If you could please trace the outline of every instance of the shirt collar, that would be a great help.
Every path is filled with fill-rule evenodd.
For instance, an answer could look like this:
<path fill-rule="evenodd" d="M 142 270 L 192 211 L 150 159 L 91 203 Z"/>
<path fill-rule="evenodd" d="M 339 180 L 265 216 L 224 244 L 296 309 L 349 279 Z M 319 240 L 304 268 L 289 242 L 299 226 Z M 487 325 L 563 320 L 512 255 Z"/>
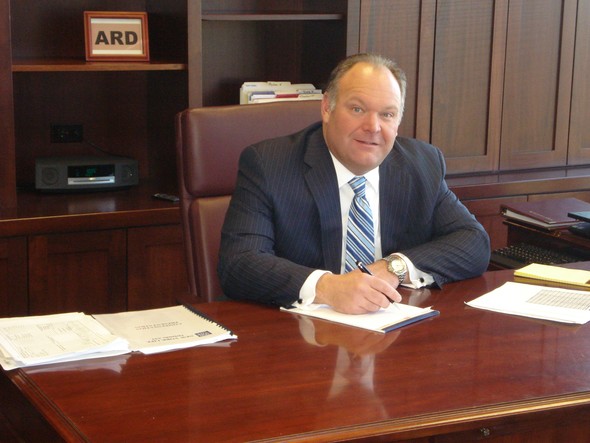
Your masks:
<path fill-rule="evenodd" d="M 352 178 L 357 176 L 350 171 L 330 152 L 331 157 L 334 165 L 337 177 L 338 185 L 339 190 L 343 186 L 347 184 Z M 378 190 L 379 178 L 379 166 L 364 174 L 364 175 L 368 182 L 373 189 Z"/>

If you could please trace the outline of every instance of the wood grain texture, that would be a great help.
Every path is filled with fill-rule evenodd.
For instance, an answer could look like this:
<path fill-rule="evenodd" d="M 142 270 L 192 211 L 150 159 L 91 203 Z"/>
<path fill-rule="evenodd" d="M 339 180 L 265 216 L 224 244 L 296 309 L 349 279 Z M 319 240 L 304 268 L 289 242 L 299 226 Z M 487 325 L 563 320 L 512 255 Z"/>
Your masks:
<path fill-rule="evenodd" d="M 440 441 L 471 441 L 487 429 L 493 441 L 526 441 L 532 435 L 542 443 L 563 432 L 578 442 L 590 435 L 587 419 L 590 408 L 590 359 L 583 351 L 590 340 L 590 329 L 504 315 L 465 307 L 464 302 L 491 290 L 511 278 L 511 271 L 496 271 L 474 279 L 447 285 L 443 290 L 403 291 L 405 302 L 440 309 L 440 316 L 385 335 L 297 316 L 265 307 L 235 302 L 215 302 L 198 306 L 209 316 L 231 328 L 240 338 L 229 346 L 209 346 L 149 356 L 133 355 L 82 363 L 13 371 L 0 375 L 21 390 L 63 438 L 83 438 L 93 441 L 243 441 L 248 440 L 297 441 L 423 441 L 436 435 Z M 351 362 L 360 362 L 356 372 Z"/>

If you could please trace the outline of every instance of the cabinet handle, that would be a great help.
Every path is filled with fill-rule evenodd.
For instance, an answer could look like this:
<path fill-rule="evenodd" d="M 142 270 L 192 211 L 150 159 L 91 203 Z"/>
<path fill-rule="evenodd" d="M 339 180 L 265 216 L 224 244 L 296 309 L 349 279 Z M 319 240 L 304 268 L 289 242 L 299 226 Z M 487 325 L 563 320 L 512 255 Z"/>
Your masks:
<path fill-rule="evenodd" d="M 485 438 L 489 437 L 491 434 L 491 430 L 488 428 L 481 428 L 480 431 L 481 435 Z"/>

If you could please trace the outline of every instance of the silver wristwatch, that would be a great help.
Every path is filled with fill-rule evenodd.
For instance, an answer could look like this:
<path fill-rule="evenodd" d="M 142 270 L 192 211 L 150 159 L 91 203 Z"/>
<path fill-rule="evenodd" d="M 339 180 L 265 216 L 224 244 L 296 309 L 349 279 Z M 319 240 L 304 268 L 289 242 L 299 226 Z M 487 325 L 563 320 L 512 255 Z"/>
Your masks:
<path fill-rule="evenodd" d="M 398 278 L 400 284 L 405 280 L 408 270 L 407 266 L 404 260 L 399 256 L 395 254 L 390 255 L 383 258 L 387 263 L 387 267 L 388 271 L 396 275 Z"/>

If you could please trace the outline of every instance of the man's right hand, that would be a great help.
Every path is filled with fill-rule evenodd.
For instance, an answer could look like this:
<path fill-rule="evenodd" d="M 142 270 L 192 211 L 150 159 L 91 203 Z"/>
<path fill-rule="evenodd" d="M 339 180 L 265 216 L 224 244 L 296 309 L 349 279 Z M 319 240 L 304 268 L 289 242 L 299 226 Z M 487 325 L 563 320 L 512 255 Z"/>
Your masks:
<path fill-rule="evenodd" d="M 381 308 L 387 308 L 390 304 L 390 299 L 396 302 L 401 302 L 401 296 L 397 290 L 391 285 L 381 278 L 363 273 L 359 270 L 356 270 L 342 275 L 326 273 L 319 279 L 316 288 L 316 296 L 313 303 L 330 305 L 336 311 L 349 314 L 360 314 L 377 311 Z"/>

